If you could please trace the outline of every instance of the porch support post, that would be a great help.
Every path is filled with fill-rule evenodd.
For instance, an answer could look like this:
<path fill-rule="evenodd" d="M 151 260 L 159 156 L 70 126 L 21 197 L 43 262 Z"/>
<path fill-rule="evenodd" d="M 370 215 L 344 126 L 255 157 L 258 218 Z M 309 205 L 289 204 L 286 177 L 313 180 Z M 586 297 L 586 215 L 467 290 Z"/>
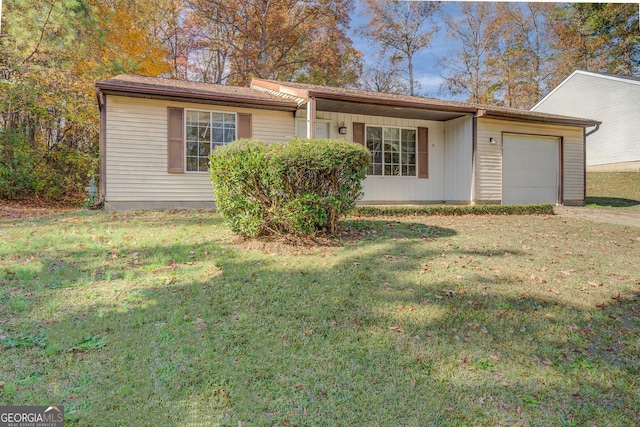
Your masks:
<path fill-rule="evenodd" d="M 472 162 L 471 169 L 472 167 L 471 188 L 471 205 L 476 205 L 476 174 L 477 152 L 477 116 L 473 116 L 472 119 Z"/>
<path fill-rule="evenodd" d="M 316 104 L 316 98 L 310 97 L 307 102 L 307 116 L 306 118 L 307 130 L 306 134 L 307 138 L 311 139 L 315 138 Z"/>

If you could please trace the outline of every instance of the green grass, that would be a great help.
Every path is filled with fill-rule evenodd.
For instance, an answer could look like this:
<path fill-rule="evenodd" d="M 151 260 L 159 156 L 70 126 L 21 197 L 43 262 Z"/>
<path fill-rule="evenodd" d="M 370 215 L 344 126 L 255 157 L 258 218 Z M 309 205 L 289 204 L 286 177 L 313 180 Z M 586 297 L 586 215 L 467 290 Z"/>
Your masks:
<path fill-rule="evenodd" d="M 585 207 L 601 207 L 640 211 L 640 173 L 602 173 L 591 172 L 587 174 L 587 196 L 585 203 Z"/>
<path fill-rule="evenodd" d="M 178 426 L 201 425 L 249 426 L 276 425 L 320 426 L 324 425 L 493 426 L 635 425 L 640 417 L 640 271 L 640 231 L 636 228 L 565 219 L 548 215 L 385 218 L 351 217 L 341 242 L 311 248 L 285 246 L 274 242 L 242 242 L 233 237 L 217 215 L 202 211 L 170 212 L 81 212 L 38 219 L 0 222 L 0 405 L 64 405 L 67 425 Z"/>

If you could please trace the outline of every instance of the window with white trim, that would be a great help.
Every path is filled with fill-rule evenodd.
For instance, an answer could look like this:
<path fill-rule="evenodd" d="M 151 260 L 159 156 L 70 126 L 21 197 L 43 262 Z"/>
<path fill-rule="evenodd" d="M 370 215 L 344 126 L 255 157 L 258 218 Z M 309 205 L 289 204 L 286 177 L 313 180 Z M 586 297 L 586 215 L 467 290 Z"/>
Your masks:
<path fill-rule="evenodd" d="M 209 156 L 217 146 L 221 146 L 237 139 L 236 136 L 236 128 L 237 118 L 235 113 L 230 113 L 210 111 L 192 110 L 185 110 L 186 116 L 185 124 L 186 160 L 186 172 L 204 172 L 208 171 L 209 163 Z"/>
<path fill-rule="evenodd" d="M 366 131 L 366 145 L 372 155 L 371 163 L 368 175 L 399 176 L 410 176 L 414 177 L 417 175 L 416 160 L 416 128 L 385 127 L 367 126 Z"/>

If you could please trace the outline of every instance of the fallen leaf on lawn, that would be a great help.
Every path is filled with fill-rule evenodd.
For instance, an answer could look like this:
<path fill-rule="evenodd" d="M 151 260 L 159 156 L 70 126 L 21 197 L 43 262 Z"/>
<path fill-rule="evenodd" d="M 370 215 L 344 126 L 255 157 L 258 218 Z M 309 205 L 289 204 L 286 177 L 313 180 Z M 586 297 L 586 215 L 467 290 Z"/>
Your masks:
<path fill-rule="evenodd" d="M 404 333 L 405 331 L 402 327 L 396 326 L 391 326 L 393 327 L 389 327 L 389 329 L 397 332 Z"/>
<path fill-rule="evenodd" d="M 603 283 L 598 283 L 589 281 L 588 284 L 593 287 L 598 287 L 603 285 Z"/>
<path fill-rule="evenodd" d="M 441 262 L 441 263 L 443 267 L 443 268 L 447 269 L 449 268 L 449 264 L 446 262 Z"/>
<path fill-rule="evenodd" d="M 550 288 L 549 287 L 548 291 L 557 295 L 560 295 L 560 291 L 556 289 Z"/>
<path fill-rule="evenodd" d="M 601 308 L 605 306 L 606 304 L 607 303 L 603 301 L 603 302 L 598 303 L 597 302 L 596 307 Z"/>
<path fill-rule="evenodd" d="M 312 335 L 313 331 L 310 329 L 308 328 L 304 330 L 305 335 L 308 336 Z"/>
<path fill-rule="evenodd" d="M 208 326 L 208 324 L 200 320 L 196 322 L 196 327 L 199 329 L 207 328 Z"/>
<path fill-rule="evenodd" d="M 183 316 L 183 320 L 186 321 L 188 321 L 190 318 L 190 316 L 186 314 Z"/>
<path fill-rule="evenodd" d="M 434 298 L 434 299 L 439 300 L 441 300 L 443 297 L 439 295 L 435 295 Z"/>
<path fill-rule="evenodd" d="M 611 299 L 616 300 L 620 299 L 621 298 L 621 294 L 619 291 L 617 294 L 611 297 Z"/>
<path fill-rule="evenodd" d="M 542 360 L 542 364 L 545 365 L 553 365 L 553 362 L 548 359 L 544 358 L 546 359 Z"/>
<path fill-rule="evenodd" d="M 164 284 L 166 285 L 170 285 L 176 282 L 176 277 L 171 277 L 166 279 Z"/>
<path fill-rule="evenodd" d="M 498 361 L 501 360 L 501 355 L 499 354 L 492 354 L 494 355 L 490 355 L 490 359 L 494 361 Z"/>

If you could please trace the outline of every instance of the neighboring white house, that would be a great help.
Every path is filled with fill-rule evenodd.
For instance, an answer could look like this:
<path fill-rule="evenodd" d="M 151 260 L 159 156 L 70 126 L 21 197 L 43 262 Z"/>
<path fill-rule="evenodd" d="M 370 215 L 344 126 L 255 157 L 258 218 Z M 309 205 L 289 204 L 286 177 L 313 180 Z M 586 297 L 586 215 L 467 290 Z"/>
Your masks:
<path fill-rule="evenodd" d="M 533 107 L 532 111 L 583 116 L 596 119 L 602 122 L 600 129 L 586 136 L 586 158 L 588 171 L 615 172 L 640 172 L 640 77 L 598 73 L 578 70 L 575 71 Z"/>
<path fill-rule="evenodd" d="M 214 206 L 215 201 L 207 169 L 209 153 L 217 146 L 242 137 L 255 137 L 266 142 L 288 141 L 296 136 L 343 139 L 365 145 L 372 153 L 372 165 L 364 182 L 363 204 L 415 204 L 438 203 L 474 204 L 516 204 L 543 203 L 577 205 L 584 203 L 584 130 L 599 124 L 594 120 L 497 107 L 340 88 L 254 79 L 249 87 L 236 87 L 127 75 L 122 75 L 97 83 L 100 113 L 101 195 L 108 209 L 196 207 Z"/>

